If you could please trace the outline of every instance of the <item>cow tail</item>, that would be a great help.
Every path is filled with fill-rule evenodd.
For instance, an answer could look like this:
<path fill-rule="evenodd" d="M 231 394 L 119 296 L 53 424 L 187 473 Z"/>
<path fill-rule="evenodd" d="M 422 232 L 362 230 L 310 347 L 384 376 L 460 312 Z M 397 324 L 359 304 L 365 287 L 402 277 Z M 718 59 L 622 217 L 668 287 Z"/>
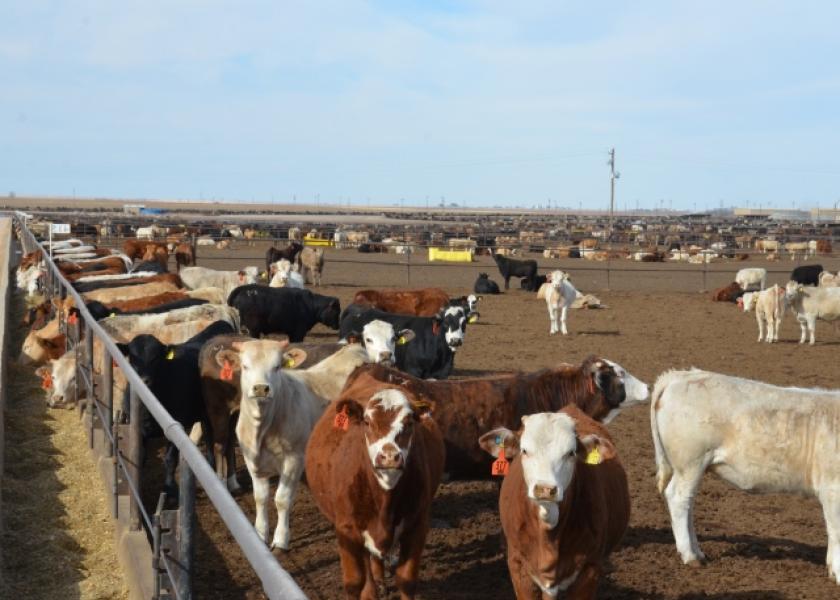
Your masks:
<path fill-rule="evenodd" d="M 667 378 L 663 375 L 658 378 L 654 386 L 650 405 L 651 415 L 651 425 L 655 454 L 655 459 L 657 470 L 657 488 L 660 494 L 662 494 L 673 476 L 673 469 L 669 461 L 664 449 L 659 430 L 658 421 L 658 413 L 661 406 L 661 399 L 668 382 Z"/>

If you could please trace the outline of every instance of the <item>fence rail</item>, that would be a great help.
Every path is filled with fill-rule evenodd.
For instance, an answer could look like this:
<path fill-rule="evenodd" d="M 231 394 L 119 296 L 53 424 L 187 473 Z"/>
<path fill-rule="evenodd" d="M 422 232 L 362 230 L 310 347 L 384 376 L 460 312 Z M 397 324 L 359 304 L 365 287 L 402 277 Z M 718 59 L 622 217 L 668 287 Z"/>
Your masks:
<path fill-rule="evenodd" d="M 80 390 L 84 390 L 86 397 L 80 406 L 84 412 L 91 446 L 99 456 L 111 460 L 113 466 L 106 478 L 112 501 L 111 509 L 119 527 L 139 533 L 143 523 L 153 540 L 152 546 L 146 548 L 145 556 L 152 566 L 151 598 L 192 599 L 192 580 L 195 534 L 195 483 L 199 483 L 263 584 L 264 591 L 271 600 L 307 598 L 291 577 L 279 564 L 197 447 L 151 392 L 110 337 L 89 313 L 82 298 L 64 277 L 45 249 L 28 228 L 22 214 L 15 213 L 24 251 L 42 250 L 47 267 L 46 292 L 50 297 L 70 295 L 81 313 L 77 323 L 66 323 L 58 310 L 61 329 L 66 332 L 77 358 L 77 402 Z M 177 510 L 164 510 L 164 494 L 159 498 L 156 511 L 150 515 L 145 509 L 140 495 L 142 472 L 140 468 L 142 443 L 141 423 L 144 409 L 156 420 L 165 435 L 180 451 L 179 502 Z M 121 369 L 127 383 L 131 409 L 125 424 L 114 418 L 113 385 L 113 369 L 115 365 Z M 101 385 L 96 385 L 97 376 L 94 361 L 94 339 L 102 345 Z"/>

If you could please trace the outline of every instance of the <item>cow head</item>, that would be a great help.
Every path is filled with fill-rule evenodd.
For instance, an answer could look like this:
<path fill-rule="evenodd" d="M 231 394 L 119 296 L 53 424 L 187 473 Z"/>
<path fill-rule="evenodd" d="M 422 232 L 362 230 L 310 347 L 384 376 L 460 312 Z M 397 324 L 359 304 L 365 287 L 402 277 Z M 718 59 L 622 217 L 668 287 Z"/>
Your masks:
<path fill-rule="evenodd" d="M 520 454 L 521 463 L 527 498 L 537 506 L 539 518 L 543 527 L 550 530 L 557 525 L 559 514 L 559 505 L 563 500 L 577 468 L 586 468 L 582 463 L 595 464 L 614 458 L 616 454 L 613 444 L 607 438 L 592 434 L 581 437 L 577 435 L 575 419 L 566 414 L 562 413 L 541 413 L 523 416 L 521 428 L 517 433 L 505 428 L 495 429 L 479 437 L 479 445 L 497 459 L 503 450 L 508 461 Z"/>
<path fill-rule="evenodd" d="M 240 372 L 240 385 L 243 402 L 247 399 L 256 402 L 257 409 L 276 396 L 281 380 L 277 376 L 282 367 L 290 368 L 305 361 L 306 353 L 303 349 L 286 349 L 288 342 L 269 340 L 250 340 L 242 342 L 232 342 L 230 349 L 220 349 L 215 356 L 217 364 L 223 370 L 227 368 Z"/>
<path fill-rule="evenodd" d="M 320 322 L 333 329 L 339 329 L 339 320 L 341 312 L 340 303 L 337 298 L 329 298 L 329 302 L 325 303 L 319 314 L 319 322 Z"/>
<path fill-rule="evenodd" d="M 606 423 L 616 416 L 619 410 L 646 401 L 649 395 L 648 386 L 633 376 L 617 363 L 606 359 L 588 359 L 588 368 L 593 387 L 601 392 L 611 412 L 602 420 Z"/>
<path fill-rule="evenodd" d="M 402 389 L 381 389 L 368 400 L 366 407 L 351 399 L 341 399 L 336 404 L 336 413 L 345 412 L 353 422 L 362 421 L 367 453 L 377 482 L 385 491 L 392 490 L 397 485 L 408 461 L 414 433 L 415 423 L 431 412 L 431 404 L 425 403 L 413 402 Z"/>
<path fill-rule="evenodd" d="M 757 299 L 758 293 L 756 292 L 747 292 L 737 299 L 737 303 L 740 308 L 745 312 L 749 312 L 755 307 L 755 303 Z"/>
<path fill-rule="evenodd" d="M 796 281 L 791 280 L 786 284 L 785 293 L 785 300 L 789 303 L 795 300 L 804 293 L 804 286 Z"/>
<path fill-rule="evenodd" d="M 442 330 L 446 342 L 452 352 L 456 352 L 459 347 L 463 344 L 467 321 L 466 310 L 461 306 L 449 306 L 444 309 L 437 315 L 435 323 L 433 325 L 433 333 L 437 333 L 435 330 L 435 325 Z"/>
<path fill-rule="evenodd" d="M 561 270 L 556 270 L 546 275 L 546 282 L 556 289 L 560 289 L 565 281 L 568 281 L 569 277 L 568 273 Z"/>
<path fill-rule="evenodd" d="M 410 329 L 404 329 L 396 333 L 392 324 L 381 320 L 375 320 L 366 324 L 363 328 L 361 334 L 354 332 L 349 334 L 347 338 L 350 342 L 359 341 L 366 350 L 369 362 L 392 366 L 394 362 L 396 345 L 403 345 L 413 340 L 416 334 Z"/>
<path fill-rule="evenodd" d="M 49 381 L 49 387 L 44 385 L 48 405 L 55 408 L 65 406 L 75 401 L 76 389 L 75 375 L 76 369 L 76 362 L 75 353 L 69 353 L 56 360 L 50 360 L 48 364 L 38 368 L 34 373 L 44 381 Z"/>
<path fill-rule="evenodd" d="M 24 340 L 18 362 L 21 364 L 42 364 L 51 359 L 55 359 L 61 357 L 65 352 L 65 336 L 60 333 L 50 337 L 42 337 L 37 335 L 42 331 L 51 325 L 47 324 L 43 329 L 30 331 Z"/>

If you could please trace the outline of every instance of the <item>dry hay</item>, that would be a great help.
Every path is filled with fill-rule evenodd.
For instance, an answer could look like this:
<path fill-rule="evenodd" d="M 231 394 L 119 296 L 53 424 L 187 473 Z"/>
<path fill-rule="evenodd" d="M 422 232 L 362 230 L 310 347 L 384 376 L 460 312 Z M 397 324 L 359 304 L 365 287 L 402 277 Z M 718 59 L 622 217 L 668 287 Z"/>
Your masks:
<path fill-rule="evenodd" d="M 0 544 L 3 571 L 0 597 L 22 599 L 96 599 L 127 598 L 128 594 L 116 558 L 113 527 L 108 512 L 103 486 L 97 473 L 77 411 L 54 410 L 47 408 L 40 388 L 31 368 L 8 362 L 5 421 L 6 434 L 5 471 L 2 483 L 3 493 L 4 527 Z M 24 303 L 18 294 L 13 294 L 9 320 L 12 350 L 19 346 L 25 333 L 19 326 Z"/>

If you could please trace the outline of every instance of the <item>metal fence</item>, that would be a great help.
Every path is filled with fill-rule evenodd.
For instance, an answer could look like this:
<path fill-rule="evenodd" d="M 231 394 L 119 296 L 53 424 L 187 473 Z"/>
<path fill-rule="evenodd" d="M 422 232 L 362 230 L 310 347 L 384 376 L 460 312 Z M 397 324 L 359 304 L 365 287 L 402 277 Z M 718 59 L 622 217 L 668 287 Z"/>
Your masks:
<path fill-rule="evenodd" d="M 118 529 L 148 540 L 147 531 L 151 536 L 152 544 L 141 545 L 142 558 L 151 566 L 152 581 L 147 596 L 164 599 L 173 598 L 185 600 L 192 598 L 192 580 L 195 540 L 195 493 L 197 480 L 262 582 L 265 593 L 271 599 L 304 599 L 305 595 L 290 576 L 279 564 L 197 447 L 151 392 L 109 336 L 89 313 L 82 298 L 63 276 L 45 248 L 39 243 L 18 213 L 17 220 L 21 241 L 26 253 L 42 249 L 47 267 L 45 291 L 48 297 L 72 297 L 82 317 L 69 323 L 58 310 L 61 330 L 66 333 L 70 351 L 76 354 L 76 399 L 82 409 L 91 447 L 98 457 L 111 461 L 111 468 L 104 473 L 111 500 L 110 508 Z M 141 466 L 143 442 L 141 428 L 145 410 L 156 420 L 164 434 L 180 451 L 178 509 L 165 509 L 165 494 L 161 494 L 154 512 L 146 511 L 140 495 L 143 474 Z M 114 419 L 114 366 L 120 368 L 127 382 L 131 413 Z M 94 339 L 102 346 L 102 363 L 94 365 Z"/>

